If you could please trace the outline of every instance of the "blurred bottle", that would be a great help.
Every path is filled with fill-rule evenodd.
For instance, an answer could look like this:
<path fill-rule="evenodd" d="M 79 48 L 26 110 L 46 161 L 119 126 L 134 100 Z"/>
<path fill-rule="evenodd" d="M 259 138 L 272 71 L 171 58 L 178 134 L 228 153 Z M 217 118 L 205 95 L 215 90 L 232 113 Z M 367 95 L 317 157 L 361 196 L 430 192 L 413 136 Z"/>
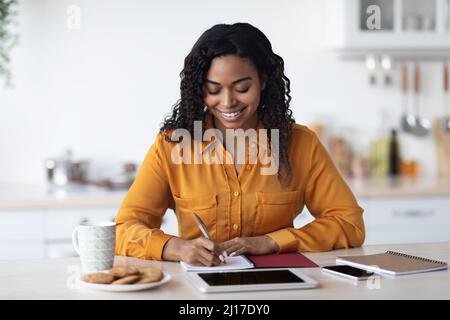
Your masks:
<path fill-rule="evenodd" d="M 388 166 L 389 144 L 389 138 L 379 138 L 372 142 L 370 148 L 369 159 L 370 169 L 371 175 L 377 177 L 384 177 L 388 174 L 389 164 Z"/>
<path fill-rule="evenodd" d="M 400 173 L 400 162 L 401 164 L 400 153 L 399 144 L 397 134 L 397 130 L 393 129 L 392 128 L 389 143 L 389 167 L 388 172 L 390 176 L 398 176 Z"/>
<path fill-rule="evenodd" d="M 378 110 L 378 123 L 376 131 L 375 136 L 372 140 L 369 151 L 369 158 L 370 170 L 371 176 L 378 177 L 386 177 L 389 172 L 389 153 L 390 135 L 389 114 L 385 107 Z"/>

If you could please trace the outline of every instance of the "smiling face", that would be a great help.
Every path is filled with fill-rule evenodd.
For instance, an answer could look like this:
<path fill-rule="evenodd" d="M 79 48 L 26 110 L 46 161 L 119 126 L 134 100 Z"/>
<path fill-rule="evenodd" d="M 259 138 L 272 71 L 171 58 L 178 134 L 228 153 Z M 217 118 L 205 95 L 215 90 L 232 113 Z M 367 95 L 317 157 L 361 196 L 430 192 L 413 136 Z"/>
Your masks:
<path fill-rule="evenodd" d="M 209 110 L 215 118 L 216 125 L 220 130 L 241 128 L 245 130 L 256 126 L 257 120 L 257 109 L 260 102 L 261 92 L 264 88 L 264 84 L 261 80 L 256 68 L 250 60 L 234 55 L 225 55 L 227 56 L 216 57 L 211 61 L 211 65 L 207 73 L 203 91 L 204 102 Z"/>

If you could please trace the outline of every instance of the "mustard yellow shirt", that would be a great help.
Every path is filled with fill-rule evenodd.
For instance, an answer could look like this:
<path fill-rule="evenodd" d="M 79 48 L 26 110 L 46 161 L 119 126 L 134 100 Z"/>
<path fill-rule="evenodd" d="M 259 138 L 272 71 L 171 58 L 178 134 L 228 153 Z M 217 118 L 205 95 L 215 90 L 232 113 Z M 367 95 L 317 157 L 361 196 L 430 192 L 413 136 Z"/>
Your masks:
<path fill-rule="evenodd" d="M 161 260 L 164 246 L 172 236 L 159 229 L 164 215 L 169 208 L 174 210 L 178 219 L 179 237 L 186 239 L 193 239 L 202 235 L 192 216 L 192 212 L 199 214 L 213 239 L 218 243 L 237 237 L 246 237 L 266 235 L 272 238 L 279 246 L 280 252 L 297 251 L 326 251 L 334 249 L 361 246 L 364 240 L 365 232 L 362 214 L 363 210 L 358 204 L 353 194 L 337 170 L 327 152 L 315 134 L 305 126 L 295 124 L 292 128 L 289 156 L 292 169 L 292 182 L 287 186 L 281 186 L 276 175 L 261 175 L 261 164 L 244 164 L 238 174 L 233 163 L 211 164 L 204 162 L 200 164 L 177 164 L 172 161 L 172 149 L 177 144 L 166 141 L 160 133 L 147 154 L 132 185 L 122 203 L 116 218 L 117 231 L 116 244 L 116 254 L 141 258 Z M 305 205 L 314 217 L 314 221 L 298 229 L 293 227 L 293 219 L 302 212 Z M 212 142 L 200 142 L 200 150 L 206 150 Z M 209 118 L 208 129 L 213 124 Z"/>

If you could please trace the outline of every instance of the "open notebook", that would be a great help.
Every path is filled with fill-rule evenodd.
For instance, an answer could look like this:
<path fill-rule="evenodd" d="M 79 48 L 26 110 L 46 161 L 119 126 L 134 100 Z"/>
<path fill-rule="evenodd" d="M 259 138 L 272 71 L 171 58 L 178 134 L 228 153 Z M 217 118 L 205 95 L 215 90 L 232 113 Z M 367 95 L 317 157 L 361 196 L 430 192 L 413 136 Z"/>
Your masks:
<path fill-rule="evenodd" d="M 378 254 L 354 256 L 346 256 L 336 258 L 336 264 L 343 264 L 378 273 L 393 275 L 402 275 L 447 269 L 448 265 L 446 262 L 443 262 L 401 253 L 392 251 L 386 251 L 388 252 Z"/>
<path fill-rule="evenodd" d="M 248 260 L 243 254 L 239 256 L 227 257 L 227 263 L 212 267 L 204 266 L 197 266 L 191 265 L 182 261 L 180 263 L 186 271 L 213 271 L 211 270 L 218 271 L 230 270 L 241 269 L 248 269 L 254 267 L 253 263 Z"/>
<path fill-rule="evenodd" d="M 297 252 L 293 252 L 291 253 L 285 253 L 262 255 L 257 256 L 253 255 L 245 256 L 245 255 L 230 257 L 227 258 L 227 263 L 212 267 L 202 266 L 196 266 L 190 265 L 182 261 L 181 264 L 186 271 L 217 271 L 241 269 L 258 268 L 304 268 L 317 267 L 319 266 L 302 254 Z"/>

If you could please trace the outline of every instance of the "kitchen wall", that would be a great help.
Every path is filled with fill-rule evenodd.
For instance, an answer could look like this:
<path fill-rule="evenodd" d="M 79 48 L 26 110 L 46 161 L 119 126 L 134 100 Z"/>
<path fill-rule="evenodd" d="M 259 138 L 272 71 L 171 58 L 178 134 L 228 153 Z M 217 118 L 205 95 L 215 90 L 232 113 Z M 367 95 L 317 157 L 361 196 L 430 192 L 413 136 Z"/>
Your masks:
<path fill-rule="evenodd" d="M 392 88 L 370 86 L 364 63 L 343 61 L 323 43 L 335 15 L 326 11 L 326 0 L 277 1 L 265 0 L 194 1 L 94 0 L 21 0 L 19 17 L 21 41 L 13 56 L 14 90 L 0 88 L 0 183 L 42 184 L 45 180 L 43 159 L 57 155 L 70 146 L 76 156 L 95 160 L 95 165 L 106 172 L 123 160 L 141 161 L 153 141 L 163 117 L 177 100 L 179 92 L 179 76 L 184 58 L 201 33 L 214 24 L 247 21 L 260 28 L 270 39 L 276 52 L 285 59 L 286 72 L 292 83 L 292 106 L 297 122 L 306 123 L 322 120 L 334 131 L 351 137 L 356 147 L 363 150 L 369 141 L 392 125 L 397 125 L 401 110 L 401 100 L 397 73 Z M 423 115 L 433 117 L 442 113 L 441 74 L 438 63 L 423 63 Z M 400 135 L 403 156 L 420 160 L 423 175 L 435 175 L 433 137 L 419 139 Z M 67 27 L 67 7 L 76 4 L 81 10 L 81 28 L 75 31 Z"/>

